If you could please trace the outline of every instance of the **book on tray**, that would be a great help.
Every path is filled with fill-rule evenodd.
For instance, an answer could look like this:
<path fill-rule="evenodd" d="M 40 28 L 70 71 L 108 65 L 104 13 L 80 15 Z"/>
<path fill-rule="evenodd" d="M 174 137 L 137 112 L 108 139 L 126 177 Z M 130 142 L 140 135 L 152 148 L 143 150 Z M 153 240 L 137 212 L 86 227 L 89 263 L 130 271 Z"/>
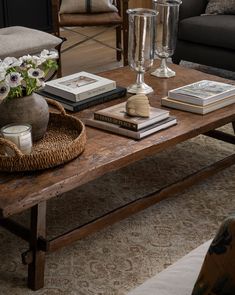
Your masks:
<path fill-rule="evenodd" d="M 176 124 L 177 124 L 177 121 L 175 117 L 171 116 L 167 118 L 152 124 L 137 131 L 134 131 L 130 129 L 128 129 L 122 126 L 107 122 L 94 119 L 86 119 L 85 124 L 88 126 L 90 126 L 108 131 L 136 139 L 141 139 L 156 132 L 167 128 Z"/>
<path fill-rule="evenodd" d="M 129 116 L 126 112 L 126 102 L 122 102 L 124 103 L 117 104 L 113 106 L 100 110 L 96 111 L 94 114 L 94 119 L 99 121 L 103 121 L 109 123 L 115 124 L 134 131 L 137 131 L 143 128 L 158 122 L 169 117 L 169 111 L 157 108 L 151 107 L 150 108 L 150 116 L 146 118 L 142 117 L 135 117 Z"/>
<path fill-rule="evenodd" d="M 117 86 L 116 88 L 110 91 L 84 99 L 80 101 L 76 102 L 71 101 L 57 95 L 52 94 L 47 92 L 43 89 L 38 90 L 37 93 L 55 100 L 61 103 L 65 109 L 69 110 L 70 111 L 77 112 L 92 106 L 99 104 L 118 98 L 120 98 L 126 95 L 126 88 Z"/>
<path fill-rule="evenodd" d="M 219 101 L 232 96 L 235 95 L 235 86 L 230 84 L 207 80 L 203 80 L 190 84 L 168 91 L 168 98 L 173 100 L 191 104 L 201 106 L 205 106 Z"/>
<path fill-rule="evenodd" d="M 81 72 L 60 78 L 46 82 L 45 84 L 44 91 L 58 96 L 70 101 L 77 102 L 97 95 L 105 93 L 112 90 L 116 89 L 116 82 L 112 80 L 96 75 L 82 71 L 84 72 Z"/>
<path fill-rule="evenodd" d="M 172 99 L 168 97 L 165 97 L 161 99 L 161 104 L 164 106 L 172 108 L 190 112 L 199 114 L 203 115 L 211 112 L 221 108 L 232 104 L 235 103 L 235 94 L 234 96 L 228 97 L 213 103 L 208 104 L 204 106 L 201 106 L 184 102 L 179 101 Z"/>

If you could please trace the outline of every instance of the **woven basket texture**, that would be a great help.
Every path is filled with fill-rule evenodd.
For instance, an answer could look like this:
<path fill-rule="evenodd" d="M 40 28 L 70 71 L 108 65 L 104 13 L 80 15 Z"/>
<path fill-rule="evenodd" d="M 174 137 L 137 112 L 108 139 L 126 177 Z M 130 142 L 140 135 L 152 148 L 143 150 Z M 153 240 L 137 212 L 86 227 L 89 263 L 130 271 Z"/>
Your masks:
<path fill-rule="evenodd" d="M 84 151 L 86 142 L 86 137 L 85 126 L 80 120 L 75 117 L 70 115 L 51 112 L 47 131 L 43 139 L 33 144 L 33 148 L 30 155 L 17 154 L 16 152 L 14 156 L 6 156 L 3 145 L 1 146 L 0 157 L 0 170 L 7 172 L 32 171 L 54 167 L 58 165 L 63 164 L 79 156 Z"/>

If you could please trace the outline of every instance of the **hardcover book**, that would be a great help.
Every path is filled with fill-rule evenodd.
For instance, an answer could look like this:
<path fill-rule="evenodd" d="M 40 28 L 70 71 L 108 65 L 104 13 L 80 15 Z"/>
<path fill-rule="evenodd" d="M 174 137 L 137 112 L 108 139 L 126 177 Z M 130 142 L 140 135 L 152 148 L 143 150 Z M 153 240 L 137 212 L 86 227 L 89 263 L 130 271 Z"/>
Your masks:
<path fill-rule="evenodd" d="M 113 90 L 82 100 L 77 102 L 73 102 L 65 99 L 56 95 L 46 92 L 43 90 L 39 90 L 36 92 L 46 97 L 52 98 L 53 99 L 61 103 L 65 109 L 66 109 L 73 112 L 77 112 L 92 106 L 99 104 L 118 98 L 120 98 L 126 95 L 126 88 L 120 87 L 118 87 Z"/>
<path fill-rule="evenodd" d="M 140 117 L 135 117 L 129 116 L 126 112 L 125 105 L 126 107 L 126 102 L 124 102 L 119 104 L 94 112 L 94 119 L 97 120 L 106 122 L 122 126 L 122 127 L 135 131 L 139 130 L 152 124 L 160 121 L 169 117 L 169 111 L 157 108 L 151 107 L 150 108 L 150 117 L 146 118 Z"/>
<path fill-rule="evenodd" d="M 203 115 L 221 108 L 232 104 L 235 103 L 235 96 L 230 96 L 232 97 L 225 98 L 217 102 L 211 103 L 205 106 L 200 106 L 193 104 L 183 102 L 175 100 L 165 97 L 161 99 L 161 104 L 164 106 L 173 108 L 194 113 L 201 114 Z"/>
<path fill-rule="evenodd" d="M 114 124 L 106 122 L 93 119 L 86 119 L 85 123 L 86 125 L 115 133 L 132 138 L 137 139 L 141 139 L 156 132 L 167 128 L 176 124 L 177 124 L 177 121 L 175 117 L 171 116 L 170 117 L 148 126 L 137 131 L 130 130 L 121 126 Z"/>
<path fill-rule="evenodd" d="M 183 102 L 201 106 L 204 106 L 214 102 L 216 102 L 230 96 L 235 95 L 235 86 L 230 84 L 207 80 L 203 80 L 201 81 L 168 91 L 168 98 L 176 100 Z"/>
<path fill-rule="evenodd" d="M 75 74 L 67 76 L 57 79 L 49 81 L 45 83 L 44 91 L 61 97 L 75 102 L 79 101 L 101 94 L 112 90 L 116 88 L 116 82 L 112 80 L 95 75 L 90 73 L 84 72 L 80 72 Z"/>

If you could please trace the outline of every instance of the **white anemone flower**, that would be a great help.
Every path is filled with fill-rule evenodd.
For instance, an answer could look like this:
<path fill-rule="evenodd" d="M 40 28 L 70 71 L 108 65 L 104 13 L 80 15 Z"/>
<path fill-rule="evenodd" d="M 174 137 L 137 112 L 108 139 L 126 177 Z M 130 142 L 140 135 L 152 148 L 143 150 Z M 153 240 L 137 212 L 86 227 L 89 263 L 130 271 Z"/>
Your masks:
<path fill-rule="evenodd" d="M 8 65 L 11 65 L 14 61 L 12 57 L 7 57 L 6 58 L 5 57 L 3 61 L 6 65 L 10 66 Z"/>
<path fill-rule="evenodd" d="M 21 77 L 20 73 L 16 72 L 12 72 L 10 73 L 6 76 L 5 80 L 8 85 L 13 88 L 18 86 L 21 85 L 21 82 L 23 78 Z"/>
<path fill-rule="evenodd" d="M 47 60 L 45 58 L 40 56 L 41 57 L 37 56 L 33 56 L 32 61 L 36 66 L 39 66 L 45 62 Z"/>
<path fill-rule="evenodd" d="M 42 57 L 46 59 L 57 59 L 58 57 L 58 52 L 56 50 L 52 50 L 50 51 L 45 49 L 41 52 L 40 57 Z"/>
<path fill-rule="evenodd" d="M 3 61 L 1 61 L 0 64 L 0 70 L 7 70 L 9 67 L 9 65 Z"/>
<path fill-rule="evenodd" d="M 50 53 L 49 58 L 52 59 L 58 59 L 59 56 L 57 51 L 50 51 Z"/>
<path fill-rule="evenodd" d="M 5 69 L 0 67 L 0 81 L 3 81 L 5 78 L 6 74 L 6 70 Z"/>
<path fill-rule="evenodd" d="M 5 82 L 0 82 L 0 100 L 1 100 L 7 97 L 8 94 L 10 90 L 9 84 L 8 86 Z"/>
<path fill-rule="evenodd" d="M 5 64 L 11 67 L 13 67 L 19 65 L 19 60 L 17 58 L 13 57 L 6 57 L 3 61 Z"/>
<path fill-rule="evenodd" d="M 45 57 L 49 54 L 49 50 L 45 49 L 41 51 L 43 52 L 40 53 L 40 56 Z"/>
<path fill-rule="evenodd" d="M 22 61 L 27 61 L 25 62 L 32 60 L 32 56 L 30 55 L 25 55 L 21 57 Z"/>
<path fill-rule="evenodd" d="M 22 59 L 24 58 L 20 57 L 19 59 L 21 63 L 20 62 L 20 67 L 22 70 L 26 70 L 28 67 L 28 65 L 26 61 Z"/>
<path fill-rule="evenodd" d="M 38 66 L 42 64 L 41 60 L 39 56 L 33 56 L 33 62 L 34 62 L 36 66 Z"/>
<path fill-rule="evenodd" d="M 28 76 L 31 78 L 38 78 L 36 79 L 42 78 L 44 77 L 44 73 L 41 69 L 37 68 L 36 69 L 32 68 L 31 67 L 28 71 Z"/>
<path fill-rule="evenodd" d="M 22 63 L 20 60 L 16 60 L 16 61 L 12 63 L 14 64 L 11 64 L 11 67 L 20 67 Z"/>
<path fill-rule="evenodd" d="M 30 63 L 37 67 L 42 64 L 42 62 L 39 56 L 33 55 L 29 61 Z"/>
<path fill-rule="evenodd" d="M 37 62 L 34 57 L 36 56 L 26 55 L 21 57 L 20 58 L 21 62 L 21 66 L 22 64 L 24 68 L 31 67 L 32 65 L 37 66 Z"/>

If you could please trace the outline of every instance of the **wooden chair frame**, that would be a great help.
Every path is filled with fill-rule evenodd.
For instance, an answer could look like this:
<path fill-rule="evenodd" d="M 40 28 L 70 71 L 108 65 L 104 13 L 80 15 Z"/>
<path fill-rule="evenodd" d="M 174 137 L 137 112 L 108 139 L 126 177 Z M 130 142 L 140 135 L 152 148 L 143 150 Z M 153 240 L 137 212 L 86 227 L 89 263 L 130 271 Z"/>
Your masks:
<path fill-rule="evenodd" d="M 121 24 L 106 26 L 109 27 L 115 28 L 116 32 L 116 48 L 115 48 L 96 39 L 96 37 L 104 33 L 104 30 L 92 36 L 88 36 L 85 34 L 82 35 L 86 38 L 84 40 L 76 42 L 76 43 L 61 51 L 62 53 L 79 45 L 87 41 L 92 39 L 98 42 L 116 50 L 116 56 L 118 61 L 120 61 L 123 54 L 123 62 L 124 66 L 128 64 L 128 16 L 126 12 L 128 6 L 129 0 L 116 0 L 116 5 L 119 14 L 122 18 L 122 22 Z M 59 12 L 60 8 L 61 0 L 51 0 L 52 4 L 53 21 L 53 25 L 55 33 L 60 38 L 60 29 L 62 26 L 60 25 Z M 74 30 L 68 28 L 62 27 L 65 29 L 70 31 L 75 32 Z M 99 26 L 98 24 L 88 26 Z"/>

